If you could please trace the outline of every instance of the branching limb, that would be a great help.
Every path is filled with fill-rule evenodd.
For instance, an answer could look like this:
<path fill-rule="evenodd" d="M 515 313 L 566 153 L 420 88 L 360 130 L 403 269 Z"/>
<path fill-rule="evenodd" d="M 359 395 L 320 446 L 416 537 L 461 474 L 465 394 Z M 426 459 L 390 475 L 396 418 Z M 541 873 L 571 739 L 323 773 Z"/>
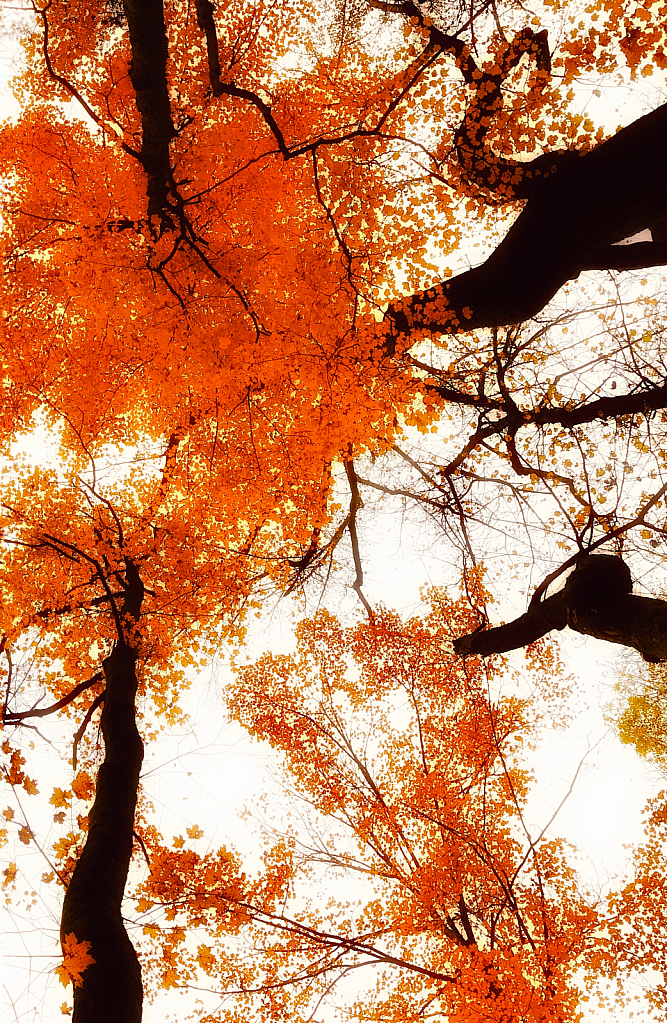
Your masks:
<path fill-rule="evenodd" d="M 660 265 L 667 265 L 667 239 L 655 239 L 656 232 L 654 231 L 654 241 L 638 242 L 625 245 L 610 245 L 593 253 L 590 259 L 590 266 L 583 266 L 582 270 L 604 269 L 621 271 L 648 268 Z"/>
<path fill-rule="evenodd" d="M 587 554 L 591 555 L 600 547 L 621 536 L 640 525 L 644 525 L 649 511 L 659 503 L 667 493 L 667 484 L 665 484 L 645 503 L 634 518 L 628 522 L 609 531 L 602 537 L 590 544 L 587 549 Z M 546 576 L 533 593 L 531 600 L 531 606 L 540 603 L 548 588 L 565 572 L 576 565 L 581 558 L 581 552 L 577 553 L 565 561 L 555 570 Z"/>
<path fill-rule="evenodd" d="M 74 701 L 79 695 L 104 679 L 103 673 L 99 672 L 91 678 L 79 684 L 66 696 L 54 704 L 48 707 L 39 709 L 35 707 L 27 711 L 17 712 L 3 711 L 3 723 L 8 724 L 22 721 L 28 718 L 37 717 L 44 717 L 56 712 Z"/>
<path fill-rule="evenodd" d="M 537 315 L 567 281 L 575 279 L 584 269 L 628 269 L 628 264 L 661 265 L 667 258 L 667 250 L 659 228 L 667 219 L 667 192 L 664 187 L 664 167 L 667 162 L 667 103 L 629 125 L 588 153 L 573 156 L 530 192 L 529 200 L 501 243 L 482 265 L 391 305 L 387 311 L 390 333 L 386 345 L 389 352 L 413 332 L 445 334 L 523 322 Z M 634 246 L 616 246 L 619 242 L 648 228 L 657 231 L 658 240 L 642 244 L 641 251 L 633 252 Z"/>
<path fill-rule="evenodd" d="M 205 32 L 210 83 L 214 96 L 222 95 L 221 70 L 219 58 L 218 39 L 214 16 L 215 10 L 210 0 L 195 0 L 198 27 Z"/>
<path fill-rule="evenodd" d="M 352 587 L 356 592 L 368 615 L 372 620 L 374 613 L 364 594 L 362 589 L 364 577 L 360 554 L 356 524 L 357 512 L 363 505 L 358 486 L 358 482 L 352 459 L 347 459 L 344 463 L 346 473 L 350 487 L 351 494 L 350 507 L 347 523 L 347 527 L 350 537 L 356 573 L 356 577 Z"/>
<path fill-rule="evenodd" d="M 130 75 L 142 124 L 142 144 L 140 159 L 148 178 L 148 216 L 159 218 L 162 228 L 172 226 L 167 211 L 171 173 L 169 145 L 177 133 L 172 120 L 166 73 L 168 46 L 162 0 L 123 0 L 128 26 L 132 56 Z"/>
<path fill-rule="evenodd" d="M 456 472 L 474 450 L 494 436 L 510 438 L 510 449 L 515 442 L 519 431 L 531 427 L 538 429 L 551 426 L 559 426 L 570 431 L 581 425 L 618 419 L 624 416 L 649 415 L 653 412 L 667 408 L 667 384 L 660 384 L 622 395 L 607 396 L 586 402 L 574 408 L 545 405 L 532 409 L 520 408 L 512 401 L 508 405 L 502 400 L 482 397 L 447 386 L 427 382 L 424 386 L 437 392 L 448 402 L 465 407 L 479 408 L 485 413 L 489 412 L 502 413 L 491 422 L 486 415 L 480 416 L 477 427 L 460 451 L 441 471 L 442 475 L 449 476 Z M 533 473 L 540 475 L 540 471 L 530 467 L 523 467 L 515 457 L 516 448 L 510 453 L 515 471 L 523 475 Z M 544 478 L 560 479 L 570 490 L 572 481 L 565 477 L 558 477 L 552 473 L 542 473 Z"/>
<path fill-rule="evenodd" d="M 49 0 L 42 9 L 33 2 L 32 7 L 36 15 L 41 18 L 43 25 L 42 51 L 48 74 L 51 79 L 62 87 L 82 108 L 90 119 L 100 128 L 105 128 L 104 121 L 85 99 L 73 83 L 61 75 L 54 69 L 49 52 L 49 30 L 48 13 L 52 6 L 54 0 Z M 140 159 L 140 154 L 126 143 L 121 142 L 121 146 L 124 151 L 135 158 Z"/>
<path fill-rule="evenodd" d="M 633 595 L 629 570 L 622 559 L 607 555 L 587 555 L 578 558 L 574 572 L 569 576 L 564 589 L 539 603 L 532 604 L 526 613 L 507 625 L 460 637 L 454 641 L 455 652 L 460 655 L 501 653 L 528 645 L 554 629 L 561 630 L 567 625 L 575 631 L 636 649 L 649 662 L 667 661 L 667 601 Z"/>

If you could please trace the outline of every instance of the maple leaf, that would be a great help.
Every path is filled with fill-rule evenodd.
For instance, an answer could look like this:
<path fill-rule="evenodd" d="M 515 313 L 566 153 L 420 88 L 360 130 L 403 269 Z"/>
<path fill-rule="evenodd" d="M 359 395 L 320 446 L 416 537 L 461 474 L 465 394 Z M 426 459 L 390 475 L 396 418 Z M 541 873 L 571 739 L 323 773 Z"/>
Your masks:
<path fill-rule="evenodd" d="M 202 829 L 197 825 L 192 826 L 187 828 L 186 832 L 189 838 L 194 839 L 198 839 L 203 837 L 204 833 Z"/>
<path fill-rule="evenodd" d="M 178 987 L 180 984 L 180 977 L 178 972 L 171 967 L 168 967 L 163 974 L 161 979 L 160 986 L 164 989 L 168 990 L 173 987 Z"/>
<path fill-rule="evenodd" d="M 91 798 L 95 790 L 94 782 L 90 775 L 84 771 L 80 771 L 72 782 L 71 787 L 72 791 L 78 799 L 87 800 Z"/>
<path fill-rule="evenodd" d="M 18 835 L 19 839 L 23 844 L 28 845 L 33 837 L 30 828 L 26 826 L 22 826 L 19 828 Z"/>
<path fill-rule="evenodd" d="M 83 984 L 82 975 L 88 966 L 94 963 L 95 959 L 89 953 L 92 944 L 85 940 L 79 941 L 73 932 L 66 935 L 62 943 L 63 963 L 56 968 L 56 972 L 62 984 L 66 987 L 70 982 L 75 987 L 79 987 Z"/>
<path fill-rule="evenodd" d="M 211 973 L 216 964 L 216 957 L 214 956 L 210 947 L 203 944 L 198 946 L 197 951 L 197 961 L 199 965 L 207 974 Z"/>
<path fill-rule="evenodd" d="M 71 794 L 67 791 L 57 787 L 53 789 L 53 793 L 50 799 L 50 803 L 56 807 L 69 807 L 71 802 Z"/>
<path fill-rule="evenodd" d="M 2 883 L 2 887 L 5 888 L 14 882 L 17 871 L 17 865 L 13 862 L 3 869 L 3 874 L 4 878 Z"/>

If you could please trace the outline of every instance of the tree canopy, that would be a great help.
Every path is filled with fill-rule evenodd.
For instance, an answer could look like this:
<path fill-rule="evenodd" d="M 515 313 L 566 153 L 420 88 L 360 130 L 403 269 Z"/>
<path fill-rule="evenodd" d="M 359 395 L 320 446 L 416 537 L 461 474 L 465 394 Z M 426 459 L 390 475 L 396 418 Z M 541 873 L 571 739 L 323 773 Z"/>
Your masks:
<path fill-rule="evenodd" d="M 6 659 L 4 777 L 13 790 L 36 791 L 20 735 L 38 719 L 56 715 L 72 730 L 72 787 L 53 792 L 56 819 L 76 796 L 95 802 L 51 853 L 51 879 L 65 888 L 61 936 L 77 1021 L 141 1019 L 140 964 L 123 924 L 122 905 L 132 851 L 151 863 L 145 898 L 178 867 L 151 827 L 139 784 L 144 742 L 180 717 L 179 696 L 191 669 L 212 657 L 222 641 L 242 642 L 249 613 L 271 595 L 324 583 L 347 544 L 354 567 L 349 578 L 376 629 L 382 619 L 365 595 L 359 526 L 369 494 L 398 499 L 431 516 L 457 557 L 471 612 L 449 610 L 437 628 L 458 624 L 461 665 L 447 668 L 463 716 L 451 724 L 461 745 L 472 720 L 482 747 L 497 709 L 480 691 L 483 655 L 524 645 L 565 624 L 639 649 L 649 660 L 667 659 L 663 601 L 631 592 L 664 543 L 664 291 L 649 285 L 667 259 L 664 104 L 613 133 L 579 112 L 576 88 L 585 76 L 640 80 L 666 68 L 664 4 L 620 6 L 609 2 L 514 5 L 367 1 L 350 4 L 162 2 L 52 0 L 27 10 L 24 68 L 14 85 L 23 113 L 0 129 L 2 159 L 0 480 L 0 650 Z M 569 923 L 539 887 L 542 869 L 566 888 L 572 881 L 557 849 L 515 846 L 509 823 L 489 806 L 489 825 L 500 830 L 480 876 L 457 882 L 441 920 L 420 888 L 414 913 L 437 915 L 446 938 L 428 980 L 452 985 L 451 1011 L 475 1019 L 473 990 L 508 1014 L 489 954 L 519 941 L 527 966 L 512 970 L 528 1012 L 576 1017 L 568 980 L 580 955 L 568 937 L 589 912 L 574 896 Z M 479 565 L 526 552 L 541 577 L 523 624 L 490 630 Z M 290 873 L 272 864 L 249 895 L 233 854 L 212 863 L 182 862 L 236 892 L 224 926 L 268 923 Z M 474 230 L 490 234 L 495 248 L 477 267 L 451 273 Z M 16 453 L 35 427 L 56 439 L 58 462 Z M 364 957 L 377 947 L 344 927 L 333 945 Z M 598 586 L 604 563 L 617 581 L 604 599 L 581 594 L 584 576 Z M 277 663 L 253 677 L 259 705 L 282 669 Z M 100 708 L 105 757 L 98 771 L 90 724 Z M 293 769 L 314 772 L 319 761 L 306 742 Z M 515 884 L 527 861 L 536 872 L 517 903 Z M 393 936 L 413 963 L 422 938 Z M 247 708 L 242 719 L 259 734 L 275 734 Z M 590 270 L 590 287 L 580 302 L 573 282 Z M 441 725 L 427 699 L 425 735 Z M 400 881 L 391 930 L 410 886 Z M 513 769 L 501 764 L 498 786 L 513 786 Z M 482 814 L 477 788 L 465 827 Z M 435 870 L 430 836 L 424 848 L 426 874 Z M 334 626 L 321 641 L 341 655 Z M 538 943 L 535 919 L 554 915 Z M 281 956 L 306 936 L 300 923 Z M 574 568 L 560 595 L 548 589 Z M 25 821 L 18 839 L 38 842 Z M 644 627 L 648 600 L 658 625 Z M 159 964 L 148 955 L 149 987 Z"/>

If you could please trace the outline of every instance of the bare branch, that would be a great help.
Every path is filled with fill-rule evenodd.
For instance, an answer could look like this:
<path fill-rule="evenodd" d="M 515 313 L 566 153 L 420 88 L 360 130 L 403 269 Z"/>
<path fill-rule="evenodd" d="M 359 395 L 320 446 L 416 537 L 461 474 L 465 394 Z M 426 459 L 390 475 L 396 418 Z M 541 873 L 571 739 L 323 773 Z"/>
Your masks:
<path fill-rule="evenodd" d="M 79 684 L 66 696 L 54 704 L 48 707 L 39 709 L 33 707 L 30 711 L 16 712 L 11 712 L 3 709 L 3 722 L 7 724 L 22 721 L 28 718 L 35 717 L 44 717 L 56 712 L 74 701 L 79 695 L 99 682 L 103 680 L 104 676 L 101 671 L 91 678 Z"/>

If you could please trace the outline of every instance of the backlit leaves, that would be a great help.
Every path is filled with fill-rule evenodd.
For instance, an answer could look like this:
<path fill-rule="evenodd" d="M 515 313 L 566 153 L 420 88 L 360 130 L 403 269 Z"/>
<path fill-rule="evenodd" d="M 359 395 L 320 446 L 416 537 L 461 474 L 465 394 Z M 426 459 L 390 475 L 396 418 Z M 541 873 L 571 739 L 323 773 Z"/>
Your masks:
<path fill-rule="evenodd" d="M 266 594 L 288 589 L 306 568 L 329 567 L 341 534 L 337 489 L 343 461 L 384 456 L 413 426 L 424 435 L 445 422 L 431 479 L 445 480 L 445 449 L 501 406 L 509 387 L 522 420 L 520 443 L 489 431 L 459 459 L 466 490 L 456 516 L 478 514 L 469 492 L 475 482 L 521 477 L 520 495 L 566 490 L 548 530 L 570 524 L 578 541 L 612 526 L 611 508 L 624 509 L 620 480 L 592 463 L 611 446 L 615 424 L 603 423 L 594 442 L 561 426 L 530 434 L 531 424 L 560 401 L 568 411 L 599 391 L 563 379 L 561 336 L 507 334 L 504 363 L 488 338 L 432 339 L 444 363 L 437 379 L 387 344 L 386 303 L 446 277 L 466 221 L 495 226 L 494 198 L 459 167 L 455 132 L 476 101 L 452 52 L 429 48 L 430 20 L 377 9 L 327 8 L 310 0 L 215 5 L 222 90 L 210 79 L 205 40 L 191 4 L 166 3 L 172 208 L 149 218 L 145 167 L 137 157 L 143 129 L 132 86 L 128 27 L 113 5 L 72 0 L 43 7 L 25 43 L 29 69 L 16 85 L 24 112 L 0 130 L 3 173 L 0 296 L 0 443 L 3 453 L 37 424 L 60 445 L 58 469 L 14 459 L 0 480 L 0 632 L 3 652 L 30 665 L 28 684 L 8 686 L 14 712 L 56 704 L 80 736 L 82 768 L 49 798 L 61 825 L 74 798 L 87 802 L 94 795 L 95 729 L 103 692 L 100 663 L 121 636 L 137 651 L 143 738 L 183 719 L 179 699 L 190 678 L 227 641 L 242 641 L 247 617 Z M 377 993 L 353 1008 L 358 1018 L 399 1022 L 440 1014 L 453 1021 L 576 1019 L 575 972 L 596 973 L 603 920 L 594 899 L 581 892 L 563 846 L 523 827 L 531 779 L 520 754 L 537 737 L 537 718 L 568 690 L 546 644 L 529 651 L 537 699 L 498 694 L 499 666 L 453 659 L 450 639 L 481 624 L 468 605 L 437 594 L 429 617 L 404 623 L 388 610 L 352 630 L 324 611 L 299 628 L 297 656 L 268 656 L 240 672 L 229 702 L 237 721 L 279 753 L 289 780 L 327 834 L 293 828 L 274 841 L 254 877 L 228 849 L 199 854 L 189 847 L 205 833 L 194 823 L 167 847 L 139 807 L 135 854 L 147 870 L 137 892 L 139 911 L 157 917 L 143 925 L 142 954 L 152 987 L 170 990 L 204 974 L 220 991 L 239 990 L 242 1018 L 306 1019 L 339 970 L 355 970 L 370 958 L 377 968 Z M 663 5 L 588 3 L 588 23 L 557 0 L 549 5 L 563 22 L 551 82 L 527 60 L 513 68 L 496 109 L 467 127 L 510 160 L 546 150 L 592 146 L 602 131 L 576 110 L 570 81 L 626 63 L 634 76 L 665 66 Z M 453 21 L 437 28 L 474 41 L 481 73 L 498 74 L 504 46 L 526 16 L 492 8 L 431 12 Z M 340 878 L 363 876 L 371 889 L 356 903 L 310 899 L 301 886 L 321 865 Z M 60 882 L 68 882 L 85 838 L 89 819 L 80 813 L 51 844 Z M 60 978 L 78 986 L 94 959 L 88 942 L 66 935 Z M 37 794 L 22 752 L 6 739 L 3 771 L 8 785 Z M 136 566 L 146 590 L 140 621 L 121 620 L 129 564 Z M 663 906 L 653 873 L 641 893 L 626 892 L 623 912 L 640 914 L 645 889 Z M 634 437 L 637 458 L 651 457 L 648 428 Z M 646 365 L 659 365 L 659 334 L 646 352 Z M 641 365 L 630 389 L 641 391 L 649 378 Z M 659 863 L 658 846 L 650 843 L 644 861 Z M 28 845 L 33 832 L 21 824 L 17 840 Z M 9 865 L 3 884 L 13 886 L 17 867 Z M 457 387 L 456 401 L 433 386 Z M 450 509 L 439 491 L 438 516 Z M 620 332 L 611 349 L 627 350 Z"/>
<path fill-rule="evenodd" d="M 62 940 L 63 962 L 56 970 L 62 985 L 67 986 L 70 982 L 76 987 L 80 987 L 82 983 L 82 975 L 89 965 L 95 962 L 94 957 L 90 955 L 91 943 L 87 941 L 78 941 L 74 933 L 70 933 Z"/>

